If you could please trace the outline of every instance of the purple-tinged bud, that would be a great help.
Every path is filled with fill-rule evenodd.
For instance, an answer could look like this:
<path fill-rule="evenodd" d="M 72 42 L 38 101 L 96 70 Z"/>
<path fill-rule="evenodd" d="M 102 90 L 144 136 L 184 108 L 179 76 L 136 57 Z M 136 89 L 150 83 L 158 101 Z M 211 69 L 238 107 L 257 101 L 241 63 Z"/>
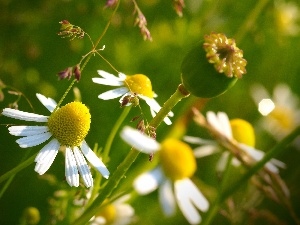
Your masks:
<path fill-rule="evenodd" d="M 68 79 L 68 80 L 72 77 L 73 71 L 73 67 L 68 67 L 64 70 L 57 73 L 59 74 L 57 74 L 60 80 L 64 79 Z"/>
<path fill-rule="evenodd" d="M 76 80 L 79 81 L 81 77 L 81 74 L 80 67 L 81 66 L 77 65 L 74 67 L 74 75 Z"/>

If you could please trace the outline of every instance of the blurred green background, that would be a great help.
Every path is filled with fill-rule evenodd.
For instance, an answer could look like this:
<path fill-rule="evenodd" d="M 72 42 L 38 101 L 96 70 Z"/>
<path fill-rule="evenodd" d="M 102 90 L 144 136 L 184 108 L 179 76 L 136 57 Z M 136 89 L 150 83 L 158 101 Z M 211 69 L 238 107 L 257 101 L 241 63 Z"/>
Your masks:
<path fill-rule="evenodd" d="M 244 56 L 248 62 L 246 75 L 231 89 L 221 96 L 212 99 L 202 106 L 202 110 L 224 111 L 232 118 L 238 117 L 249 121 L 255 126 L 257 137 L 257 149 L 269 150 L 277 141 L 262 130 L 259 121 L 261 117 L 249 91 L 253 84 L 260 83 L 271 93 L 275 85 L 282 82 L 288 84 L 292 91 L 299 96 L 300 54 L 300 34 L 288 35 L 285 30 L 289 24 L 283 26 L 278 23 L 277 2 L 270 0 L 250 0 L 246 1 L 226 0 L 221 1 L 203 0 L 186 0 L 182 18 L 177 15 L 172 6 L 172 1 L 150 0 L 136 1 L 147 20 L 153 41 L 144 41 L 137 26 L 134 26 L 135 18 L 132 1 L 123 0 L 107 32 L 101 41 L 99 47 L 106 46 L 102 54 L 115 68 L 127 74 L 144 73 L 151 79 L 154 91 L 158 94 L 157 101 L 162 105 L 176 89 L 180 81 L 180 64 L 186 52 L 206 34 L 213 32 L 223 32 L 229 37 L 236 38 L 237 44 L 244 52 Z M 35 96 L 36 93 L 41 93 L 58 101 L 69 85 L 70 81 L 59 81 L 56 74 L 67 67 L 76 65 L 92 47 L 87 37 L 70 41 L 57 35 L 60 28 L 59 21 L 65 19 L 82 28 L 95 42 L 102 32 L 113 10 L 105 7 L 105 0 L 64 0 L 60 1 L 0 0 L 0 78 L 3 83 L 20 91 L 29 99 L 36 113 L 48 115 Z M 41 224 L 49 224 L 49 198 L 58 187 L 35 173 L 33 164 L 17 174 L 10 186 L 0 200 L 0 225 L 17 224 L 24 208 L 28 206 L 38 207 L 41 214 Z M 99 100 L 96 96 L 110 88 L 92 83 L 91 78 L 98 76 L 96 70 L 100 69 L 114 73 L 110 66 L 96 55 L 89 62 L 82 74 L 81 80 L 75 85 L 81 92 L 82 100 L 90 109 L 92 117 L 91 129 L 86 139 L 91 147 L 96 143 L 103 146 L 112 126 L 122 112 L 118 100 L 107 101 Z M 30 149 L 21 149 L 15 142 L 16 138 L 9 135 L 5 124 L 23 124 L 25 123 L 0 116 L 0 176 L 20 163 L 22 157 L 30 151 L 30 155 L 40 150 L 41 146 Z M 164 217 L 157 202 L 157 191 L 149 195 L 135 200 L 133 205 L 139 218 L 137 224 L 185 224 L 186 220 L 181 215 L 168 219 Z M 281 173 L 290 188 L 295 209 L 300 209 L 299 179 L 300 175 L 299 163 L 300 153 L 296 150 L 297 146 L 290 146 L 279 158 L 288 165 Z M 207 185 L 215 186 L 217 182 L 214 166 L 218 156 L 212 156 L 198 160 L 198 170 L 196 175 Z M 126 154 L 129 149 L 118 137 L 113 145 L 108 169 L 113 172 Z M 286 211 L 280 206 L 269 200 L 265 200 L 261 205 L 271 210 L 286 224 L 293 224 Z M 53 174 L 59 182 L 64 182 L 64 157 L 59 154 L 47 174 Z M 9 93 L 3 88 L 4 98 L 0 103 L 0 110 L 6 107 L 18 97 Z M 176 120 L 189 104 L 189 100 L 183 100 L 174 109 L 175 116 L 172 120 Z M 196 136 L 199 132 L 208 138 L 207 134 L 190 122 L 187 130 L 188 134 Z M 157 130 L 157 139 L 161 141 L 170 128 L 163 123 Z M 30 112 L 34 111 L 23 96 L 17 106 L 21 110 Z M 147 156 L 141 155 L 131 170 L 149 162 Z M 135 126 L 129 120 L 140 113 L 137 109 L 132 109 L 126 123 Z M 231 224 L 219 214 L 214 224 Z M 150 116 L 148 107 L 142 102 L 142 108 L 150 120 Z M 254 11 L 260 3 L 263 8 L 258 12 L 256 21 Z M 63 103 L 75 99 L 71 91 Z M 242 219 L 238 224 L 251 224 Z M 299 6 L 299 1 L 290 1 Z"/>

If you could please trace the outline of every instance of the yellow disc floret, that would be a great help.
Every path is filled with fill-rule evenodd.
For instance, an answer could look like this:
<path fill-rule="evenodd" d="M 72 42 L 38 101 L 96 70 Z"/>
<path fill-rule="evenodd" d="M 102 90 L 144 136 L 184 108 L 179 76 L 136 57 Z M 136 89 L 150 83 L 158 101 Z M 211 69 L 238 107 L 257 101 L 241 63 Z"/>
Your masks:
<path fill-rule="evenodd" d="M 71 147 L 80 145 L 86 136 L 90 128 L 91 118 L 91 114 L 90 116 L 89 110 L 85 105 L 79 102 L 71 102 L 52 113 L 48 120 L 48 126 L 50 131 L 54 137 L 58 140 L 61 145 L 69 146 Z"/>
<path fill-rule="evenodd" d="M 196 170 L 196 161 L 192 150 L 189 145 L 180 141 L 176 139 L 169 138 L 164 141 L 161 145 L 160 156 L 162 167 L 166 176 L 167 176 L 173 180 L 179 180 L 185 178 L 191 177 Z"/>
<path fill-rule="evenodd" d="M 109 204 L 105 206 L 96 214 L 96 218 L 98 216 L 104 217 L 102 218 L 105 218 L 106 222 L 105 224 L 110 224 L 115 220 L 116 216 L 116 209 L 114 205 L 110 204 Z M 104 203 L 108 202 L 105 199 Z"/>
<path fill-rule="evenodd" d="M 138 94 L 143 95 L 147 97 L 152 98 L 154 97 L 154 94 L 152 90 L 152 85 L 150 79 L 146 76 L 142 74 L 135 74 L 137 75 L 127 76 L 124 82 L 125 84 L 131 92 Z"/>
<path fill-rule="evenodd" d="M 240 119 L 232 119 L 234 120 L 230 120 L 230 123 L 232 131 L 233 138 L 240 143 L 242 143 L 252 147 L 254 147 L 255 143 L 255 135 L 254 130 L 251 124 L 248 122 L 244 120 Z"/>

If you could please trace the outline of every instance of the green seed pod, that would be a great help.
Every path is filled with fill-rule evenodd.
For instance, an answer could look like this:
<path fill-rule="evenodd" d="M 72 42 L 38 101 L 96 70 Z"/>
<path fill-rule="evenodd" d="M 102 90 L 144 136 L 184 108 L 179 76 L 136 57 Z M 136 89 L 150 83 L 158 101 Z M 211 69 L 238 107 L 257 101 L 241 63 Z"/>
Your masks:
<path fill-rule="evenodd" d="M 238 78 L 241 78 L 246 71 L 245 67 L 247 62 L 243 57 L 242 50 L 236 47 L 234 39 L 227 39 L 226 35 L 213 33 L 204 37 L 205 41 L 195 46 L 184 58 L 181 67 L 181 74 L 182 82 L 186 89 L 192 94 L 198 97 L 207 98 L 215 97 L 225 92 L 235 84 Z"/>

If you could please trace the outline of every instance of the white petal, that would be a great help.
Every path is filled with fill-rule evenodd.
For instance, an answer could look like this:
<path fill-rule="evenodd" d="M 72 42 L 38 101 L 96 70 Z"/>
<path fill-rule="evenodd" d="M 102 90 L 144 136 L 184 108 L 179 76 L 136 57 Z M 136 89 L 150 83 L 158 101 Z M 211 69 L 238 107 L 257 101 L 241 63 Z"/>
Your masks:
<path fill-rule="evenodd" d="M 134 180 L 133 184 L 134 188 L 140 195 L 144 195 L 152 192 L 157 189 L 161 182 L 162 182 L 163 176 L 161 169 L 162 168 L 158 168 L 146 173 L 144 173 L 140 175 Z"/>
<path fill-rule="evenodd" d="M 110 90 L 99 95 L 98 98 L 105 100 L 108 100 L 117 98 L 127 93 L 128 92 L 128 88 L 124 87 L 120 87 L 122 88 L 118 88 L 116 89 Z"/>
<path fill-rule="evenodd" d="M 53 162 L 58 152 L 59 146 L 59 144 L 57 140 L 53 139 L 46 145 L 41 149 L 39 153 L 35 159 L 36 164 L 35 169 L 35 171 L 41 175 L 43 174 L 49 169 Z"/>
<path fill-rule="evenodd" d="M 244 144 L 239 144 L 240 147 L 251 156 L 254 160 L 259 161 L 263 158 L 265 153 L 252 147 L 248 146 Z M 274 159 L 272 159 L 264 165 L 271 171 L 275 173 L 279 173 L 279 170 L 276 166 L 281 164 L 280 168 L 281 166 L 285 164 L 278 160 L 274 161 L 276 160 Z M 272 163 L 275 162 L 277 161 L 278 162 L 274 164 Z M 279 162 L 281 162 L 282 163 L 277 163 Z"/>
<path fill-rule="evenodd" d="M 16 141 L 19 145 L 22 148 L 26 148 L 35 146 L 40 144 L 48 140 L 52 135 L 50 132 L 46 132 L 46 133 L 39 134 L 31 136 L 24 137 L 16 140 Z"/>
<path fill-rule="evenodd" d="M 36 93 L 38 94 L 36 94 L 37 97 L 44 106 L 51 112 L 53 112 L 57 105 L 56 101 L 51 98 L 48 98 L 41 94 Z"/>
<path fill-rule="evenodd" d="M 48 120 L 48 116 L 45 116 L 33 113 L 24 112 L 22 111 L 9 108 L 4 108 L 6 109 L 3 109 L 2 115 L 12 118 L 27 121 L 43 122 L 47 122 Z"/>
<path fill-rule="evenodd" d="M 103 78 L 92 78 L 92 81 L 95 83 L 104 85 L 113 86 L 124 86 L 124 82 L 119 80 L 114 79 L 114 80 L 107 79 Z"/>
<path fill-rule="evenodd" d="M 183 179 L 185 180 L 179 180 L 175 182 L 174 186 L 175 190 L 175 194 L 179 208 L 180 208 L 183 214 L 190 224 L 199 224 L 201 221 L 201 217 L 199 213 L 196 209 L 195 206 L 202 211 L 207 211 L 209 206 L 209 204 L 205 197 L 202 194 L 198 189 L 194 183 L 188 179 Z"/>
<path fill-rule="evenodd" d="M 160 203 L 163 209 L 164 214 L 167 216 L 171 216 L 175 214 L 176 208 L 175 199 L 172 188 L 172 185 L 169 179 L 166 179 L 161 185 L 159 188 L 159 197 Z"/>
<path fill-rule="evenodd" d="M 84 157 L 82 153 L 78 148 L 79 147 L 74 147 L 73 152 L 74 150 L 74 155 L 76 160 L 79 172 L 83 179 L 85 186 L 88 188 L 92 186 L 93 186 L 93 179 L 90 170 Z"/>
<path fill-rule="evenodd" d="M 160 148 L 160 144 L 155 140 L 143 134 L 139 131 L 128 126 L 126 126 L 122 129 L 121 134 L 120 134 L 123 140 L 136 149 L 140 151 L 149 154 L 158 151 Z"/>
<path fill-rule="evenodd" d="M 231 126 L 229 120 L 229 119 L 226 113 L 222 112 L 218 112 L 218 114 L 217 114 L 219 122 L 222 128 L 222 132 L 221 133 L 226 136 L 226 137 L 231 139 L 232 137 L 232 133 Z"/>
<path fill-rule="evenodd" d="M 79 185 L 79 176 L 78 172 L 77 165 L 73 152 L 70 148 L 67 147 L 66 149 L 65 162 L 65 174 L 67 182 L 71 187 L 73 186 L 78 187 Z"/>
<path fill-rule="evenodd" d="M 155 113 L 159 112 L 161 108 L 161 107 L 154 98 L 150 98 L 140 95 L 139 96 L 139 97 L 146 101 L 146 102 L 150 108 L 150 111 L 153 118 L 156 114 Z M 167 125 L 171 125 L 172 124 L 171 120 L 167 117 L 166 118 L 165 116 L 164 121 Z M 172 116 L 171 117 L 174 115 L 173 112 L 169 112 L 168 116 Z"/>
<path fill-rule="evenodd" d="M 59 148 L 60 148 L 60 144 L 57 139 L 53 139 L 43 147 L 39 152 L 35 159 L 35 162 L 37 162 L 41 163 L 48 160 L 46 159 L 48 158 L 52 158 L 48 156 L 51 155 L 56 154 L 53 152 L 58 152 Z"/>
<path fill-rule="evenodd" d="M 216 168 L 217 172 L 222 172 L 224 171 L 227 164 L 230 153 L 226 151 L 224 152 L 223 152 L 217 163 Z"/>
<path fill-rule="evenodd" d="M 119 77 L 116 76 L 105 71 L 101 70 L 97 70 L 98 74 L 104 78 L 108 80 L 116 80 L 123 81 L 126 77 L 124 74 L 120 73 L 119 73 Z M 120 74 L 121 74 L 123 75 L 120 76 Z"/>
<path fill-rule="evenodd" d="M 216 115 L 214 112 L 210 111 L 208 112 L 207 113 L 207 119 L 210 125 L 214 127 L 218 132 L 224 135 L 228 138 L 232 138 L 231 128 L 230 125 L 228 117 L 225 113 L 221 112 L 220 112 Z"/>
<path fill-rule="evenodd" d="M 118 216 L 119 217 L 130 217 L 134 215 L 134 209 L 128 204 L 114 204 L 116 212 L 116 213 Z"/>
<path fill-rule="evenodd" d="M 35 135 L 44 133 L 49 131 L 48 126 L 12 126 L 8 128 L 10 134 L 16 136 L 33 136 Z"/>
<path fill-rule="evenodd" d="M 208 140 L 197 137 L 189 136 L 185 136 L 184 135 L 183 140 L 191 144 L 211 145 L 215 144 L 215 141 Z"/>
<path fill-rule="evenodd" d="M 96 225 L 103 225 L 107 223 L 105 222 L 107 222 L 105 218 L 101 216 L 97 216 L 96 218 L 95 216 L 94 223 Z"/>
<path fill-rule="evenodd" d="M 84 155 L 89 162 L 101 173 L 103 177 L 107 179 L 108 178 L 110 174 L 108 170 L 102 161 L 89 147 L 85 141 L 83 141 L 81 146 L 81 150 Z"/>
<path fill-rule="evenodd" d="M 198 147 L 193 150 L 194 154 L 194 155 L 196 158 L 200 158 L 208 156 L 216 153 L 220 151 L 220 150 L 217 145 L 203 145 L 205 146 Z"/>

